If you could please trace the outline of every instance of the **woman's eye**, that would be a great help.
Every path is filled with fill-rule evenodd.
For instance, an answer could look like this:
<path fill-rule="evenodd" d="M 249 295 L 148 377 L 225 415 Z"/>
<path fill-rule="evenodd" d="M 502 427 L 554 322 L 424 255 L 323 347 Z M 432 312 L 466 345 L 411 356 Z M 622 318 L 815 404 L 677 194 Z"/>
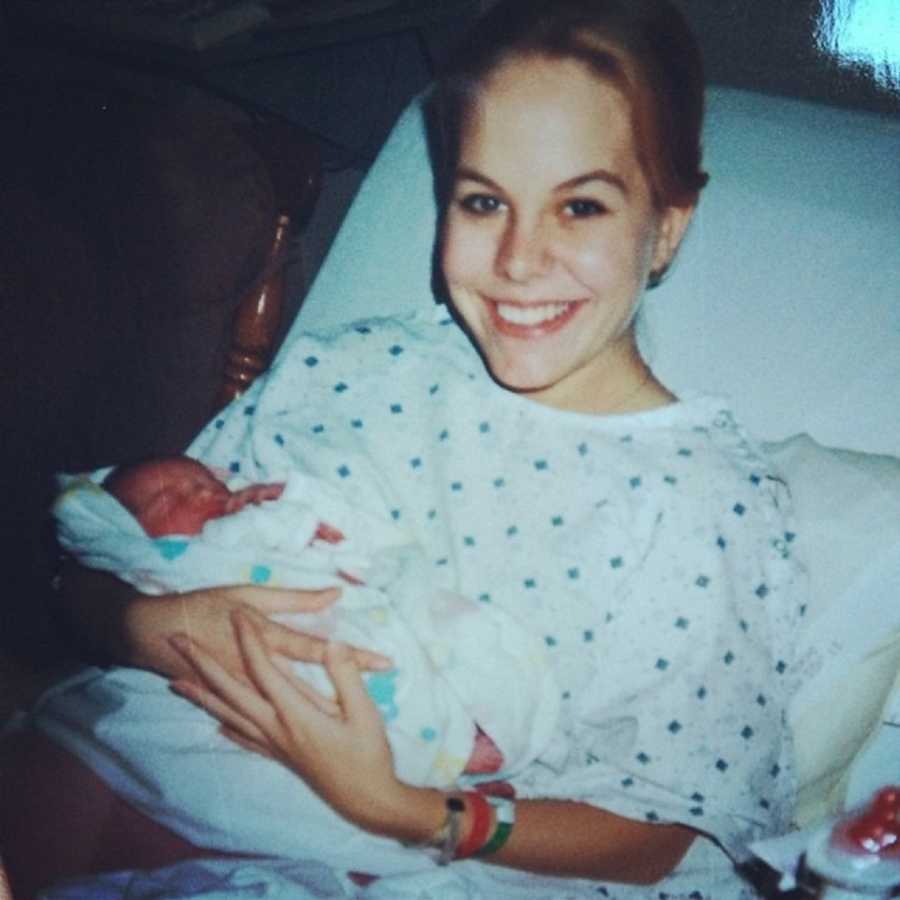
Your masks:
<path fill-rule="evenodd" d="M 567 213 L 574 218 L 581 218 L 600 215 L 607 211 L 606 207 L 597 201 L 590 199 L 581 198 L 568 201 L 565 208 Z"/>
<path fill-rule="evenodd" d="M 460 206 L 467 212 L 477 215 L 488 215 L 497 211 L 502 205 L 500 200 L 496 197 L 490 195 L 480 194 L 470 194 L 463 197 L 458 201 Z"/>

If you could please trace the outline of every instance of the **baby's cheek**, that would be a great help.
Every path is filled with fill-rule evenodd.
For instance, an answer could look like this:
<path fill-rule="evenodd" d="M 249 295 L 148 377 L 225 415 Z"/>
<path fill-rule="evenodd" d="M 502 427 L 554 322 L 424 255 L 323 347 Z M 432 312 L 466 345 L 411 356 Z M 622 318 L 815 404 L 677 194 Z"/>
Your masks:
<path fill-rule="evenodd" d="M 185 508 L 179 508 L 169 510 L 162 514 L 148 516 L 143 523 L 145 531 L 152 537 L 159 537 L 171 535 L 194 535 L 199 533 L 202 529 L 209 516 L 196 510 L 189 510 Z"/>
<path fill-rule="evenodd" d="M 192 506 L 184 505 L 173 511 L 172 519 L 177 526 L 177 533 L 188 535 L 194 535 L 200 533 L 207 521 L 224 516 L 229 512 L 226 496 L 218 496 Z"/>

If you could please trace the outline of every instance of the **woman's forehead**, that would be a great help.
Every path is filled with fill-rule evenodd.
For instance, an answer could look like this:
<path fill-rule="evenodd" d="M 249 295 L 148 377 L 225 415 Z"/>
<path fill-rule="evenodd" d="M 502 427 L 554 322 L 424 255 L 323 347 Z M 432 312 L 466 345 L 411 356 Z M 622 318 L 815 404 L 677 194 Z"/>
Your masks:
<path fill-rule="evenodd" d="M 566 132 L 600 122 L 606 130 L 619 127 L 630 128 L 631 106 L 628 97 L 614 80 L 596 75 L 587 64 L 575 59 L 555 59 L 542 56 L 513 57 L 491 72 L 470 99 L 463 125 L 463 140 L 474 126 L 484 127 L 496 122 L 507 128 L 520 129 L 538 141 L 548 142 L 559 137 L 552 129 L 566 128 Z M 544 127 L 535 127 L 544 122 Z"/>
<path fill-rule="evenodd" d="M 572 60 L 528 59 L 513 59 L 494 71 L 469 106 L 461 137 L 459 165 L 463 168 L 474 166 L 490 177 L 529 171 L 534 175 L 559 177 L 562 182 L 596 168 L 627 168 L 636 160 L 630 104 L 622 91 L 609 80 L 596 77 L 585 64 Z"/>

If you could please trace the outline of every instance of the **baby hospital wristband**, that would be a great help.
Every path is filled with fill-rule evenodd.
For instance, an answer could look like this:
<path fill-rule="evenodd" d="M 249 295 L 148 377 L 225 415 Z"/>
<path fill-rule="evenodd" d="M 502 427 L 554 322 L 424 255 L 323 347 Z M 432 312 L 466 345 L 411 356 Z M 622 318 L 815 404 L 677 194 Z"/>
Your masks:
<path fill-rule="evenodd" d="M 486 844 L 474 853 L 475 857 L 485 856 L 495 853 L 505 845 L 511 834 L 515 822 L 516 814 L 515 801 L 501 797 L 490 797 L 489 802 L 495 812 L 497 824 L 493 834 Z"/>

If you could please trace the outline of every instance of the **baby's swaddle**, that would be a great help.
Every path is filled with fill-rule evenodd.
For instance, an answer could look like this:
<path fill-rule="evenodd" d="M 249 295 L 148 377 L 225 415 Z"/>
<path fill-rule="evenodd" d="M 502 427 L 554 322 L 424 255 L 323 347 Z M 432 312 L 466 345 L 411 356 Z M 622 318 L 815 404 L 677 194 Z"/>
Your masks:
<path fill-rule="evenodd" d="M 515 772 L 542 753 L 557 721 L 558 699 L 542 641 L 521 622 L 501 609 L 445 591 L 429 589 L 434 579 L 424 556 L 390 520 L 349 506 L 329 485 L 292 473 L 280 498 L 207 523 L 201 535 L 149 538 L 131 514 L 91 479 L 69 481 L 54 508 L 61 544 L 85 565 L 110 571 L 149 593 L 190 590 L 213 585 L 252 583 L 309 589 L 339 584 L 343 596 L 325 612 L 279 617 L 295 627 L 385 653 L 396 663 L 392 671 L 366 673 L 367 686 L 385 721 L 398 777 L 413 784 L 449 787 L 459 780 L 473 747 L 477 722 L 490 736 L 505 757 L 502 773 Z M 286 781 L 279 765 L 233 746 L 217 733 L 215 721 L 170 692 L 165 681 L 150 673 L 120 669 L 76 679 L 50 693 L 35 712 L 36 724 L 89 763 L 129 800 L 190 839 L 232 850 L 296 854 L 307 833 L 275 837 L 271 814 L 309 822 L 312 811 L 328 820 L 338 819 L 292 775 Z M 308 851 L 339 864 L 351 853 L 359 866 L 358 842 L 325 830 Z M 325 693 L 332 689 L 321 667 L 296 662 L 297 672 Z M 339 529 L 347 538 L 334 545 L 314 538 L 322 522 Z M 378 838 L 379 849 L 372 857 L 389 866 Z"/>

